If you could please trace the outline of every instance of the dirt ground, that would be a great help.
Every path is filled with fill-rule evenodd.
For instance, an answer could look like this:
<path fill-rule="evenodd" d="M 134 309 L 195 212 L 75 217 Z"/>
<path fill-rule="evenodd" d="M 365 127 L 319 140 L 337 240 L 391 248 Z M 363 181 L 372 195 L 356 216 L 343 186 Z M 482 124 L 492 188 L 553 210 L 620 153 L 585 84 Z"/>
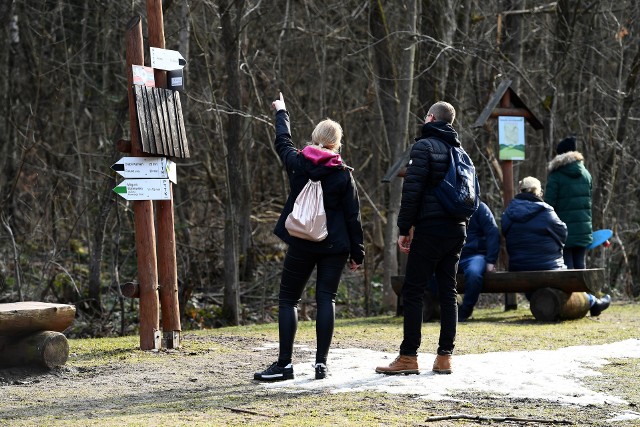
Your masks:
<path fill-rule="evenodd" d="M 274 361 L 274 351 L 256 350 L 267 342 L 274 342 L 273 334 L 256 333 L 249 337 L 230 334 L 203 334 L 185 332 L 182 337 L 183 346 L 180 350 L 139 351 L 130 343 L 107 349 L 97 348 L 93 355 L 84 351 L 80 354 L 74 352 L 74 341 L 70 340 L 70 358 L 65 366 L 51 370 L 15 368 L 0 370 L 0 426 L 57 426 L 61 425 L 134 426 L 196 425 L 217 426 L 277 425 L 313 426 L 322 425 L 373 425 L 380 426 L 413 425 L 445 426 L 460 425 L 498 425 L 499 420 L 490 418 L 507 416 L 526 420 L 499 425 L 612 425 L 604 421 L 611 413 L 611 408 L 592 405 L 583 408 L 540 401 L 518 400 L 471 394 L 461 395 L 458 401 L 426 401 L 410 396 L 365 392 L 333 394 L 327 391 L 315 393 L 295 394 L 265 388 L 252 380 L 253 373 Z M 345 340 L 337 336 L 332 348 L 360 348 L 392 352 L 396 344 L 368 338 L 363 334 L 362 338 Z M 462 413 L 488 418 L 473 420 L 445 419 L 438 421 L 426 421 L 430 416 L 447 417 Z M 607 391 L 626 386 L 625 379 L 612 377 L 599 385 Z M 618 367 L 631 374 L 636 368 L 630 365 Z M 614 425 L 640 425 L 628 422 Z M 628 409 L 638 410 L 635 402 Z M 305 343 L 314 346 L 311 339 Z"/>
<path fill-rule="evenodd" d="M 249 349 L 260 345 L 259 341 L 238 337 L 211 337 L 211 350 L 202 349 L 192 350 L 192 347 L 206 346 L 209 339 L 186 333 L 183 337 L 182 349 L 147 352 L 124 348 L 109 355 L 117 360 L 92 366 L 76 358 L 73 351 L 73 341 L 70 342 L 70 356 L 67 365 L 50 370 L 31 368 L 12 368 L 0 370 L 0 425 L 40 425 L 47 420 L 78 425 L 93 419 L 99 419 L 106 414 L 117 415 L 138 414 L 144 420 L 146 407 L 169 405 L 173 402 L 188 402 L 191 395 L 210 392 L 225 394 L 225 390 L 242 389 L 251 394 L 256 388 L 249 374 L 268 360 L 255 360 L 260 356 Z"/>

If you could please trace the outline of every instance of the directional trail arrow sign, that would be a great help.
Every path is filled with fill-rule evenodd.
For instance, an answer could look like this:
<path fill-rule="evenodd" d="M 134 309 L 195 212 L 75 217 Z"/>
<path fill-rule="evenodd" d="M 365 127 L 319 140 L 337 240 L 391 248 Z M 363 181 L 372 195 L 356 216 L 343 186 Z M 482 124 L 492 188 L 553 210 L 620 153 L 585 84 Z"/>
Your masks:
<path fill-rule="evenodd" d="M 173 183 L 177 183 L 176 163 L 163 157 L 123 157 L 110 167 L 124 178 L 169 178 Z"/>
<path fill-rule="evenodd" d="M 127 200 L 171 200 L 170 182 L 169 179 L 126 179 L 113 189 L 114 192 L 120 195 Z"/>
<path fill-rule="evenodd" d="M 181 69 L 186 65 L 186 62 L 182 55 L 177 51 L 152 47 L 150 48 L 151 64 L 152 68 L 170 71 L 172 70 Z"/>

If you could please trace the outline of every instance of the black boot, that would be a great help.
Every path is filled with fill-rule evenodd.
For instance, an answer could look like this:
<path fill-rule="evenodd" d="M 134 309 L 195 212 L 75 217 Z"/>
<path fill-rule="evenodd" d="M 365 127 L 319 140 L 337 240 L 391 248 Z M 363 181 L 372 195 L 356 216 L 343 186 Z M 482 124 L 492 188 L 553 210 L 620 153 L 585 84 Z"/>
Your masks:
<path fill-rule="evenodd" d="M 462 305 L 458 307 L 458 322 L 466 322 L 470 317 L 473 311 L 473 307 L 470 307 Z"/>
<path fill-rule="evenodd" d="M 594 304 L 590 309 L 590 314 L 593 318 L 600 315 L 602 311 L 606 310 L 610 305 L 611 300 L 610 295 L 606 295 L 601 298 L 596 300 Z"/>

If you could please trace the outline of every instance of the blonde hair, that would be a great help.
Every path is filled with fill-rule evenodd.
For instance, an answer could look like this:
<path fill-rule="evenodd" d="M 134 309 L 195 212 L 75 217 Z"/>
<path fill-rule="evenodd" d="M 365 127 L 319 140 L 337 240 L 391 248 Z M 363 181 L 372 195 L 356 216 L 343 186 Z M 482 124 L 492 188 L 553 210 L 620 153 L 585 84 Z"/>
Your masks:
<path fill-rule="evenodd" d="M 330 119 L 325 119 L 317 124 L 311 135 L 311 143 L 322 147 L 337 153 L 340 149 L 343 132 L 342 128 L 340 124 Z"/>
<path fill-rule="evenodd" d="M 445 121 L 450 124 L 453 124 L 456 116 L 456 112 L 454 107 L 450 103 L 443 101 L 439 101 L 432 105 L 427 113 L 433 115 L 437 121 Z"/>
<path fill-rule="evenodd" d="M 542 193 L 541 183 L 536 177 L 529 176 L 522 179 L 519 183 L 520 191 L 523 192 L 527 192 L 532 193 L 538 197 L 542 197 L 543 191 Z"/>

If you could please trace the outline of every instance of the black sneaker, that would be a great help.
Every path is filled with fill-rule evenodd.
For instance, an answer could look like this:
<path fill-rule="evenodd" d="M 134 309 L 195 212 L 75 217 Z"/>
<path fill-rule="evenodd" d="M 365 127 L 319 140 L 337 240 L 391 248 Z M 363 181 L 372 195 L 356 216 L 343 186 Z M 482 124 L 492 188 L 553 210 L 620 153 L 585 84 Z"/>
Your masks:
<path fill-rule="evenodd" d="M 263 381 L 278 381 L 285 380 L 294 379 L 293 365 L 291 363 L 284 367 L 277 366 L 277 362 L 275 362 L 269 367 L 263 371 L 254 373 L 254 380 Z"/>
<path fill-rule="evenodd" d="M 315 379 L 322 379 L 326 378 L 328 370 L 326 364 L 322 363 L 316 363 L 315 365 L 314 363 L 315 371 Z"/>
<path fill-rule="evenodd" d="M 601 298 L 596 300 L 595 304 L 590 308 L 590 314 L 593 318 L 598 316 L 605 310 L 610 306 L 611 300 L 610 295 L 607 294 Z"/>

